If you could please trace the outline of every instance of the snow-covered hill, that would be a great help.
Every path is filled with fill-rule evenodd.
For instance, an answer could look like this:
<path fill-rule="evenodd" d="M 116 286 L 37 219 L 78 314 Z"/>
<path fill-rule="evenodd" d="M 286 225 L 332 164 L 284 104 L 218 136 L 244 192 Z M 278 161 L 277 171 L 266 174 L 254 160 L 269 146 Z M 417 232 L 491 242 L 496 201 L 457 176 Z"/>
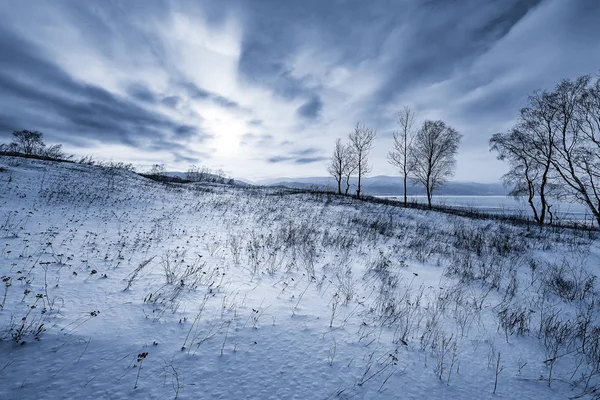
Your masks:
<path fill-rule="evenodd" d="M 336 196 L 300 194 L 278 189 L 201 184 L 163 184 L 123 170 L 0 156 L 0 399 L 116 398 L 254 399 L 327 398 L 470 399 L 563 399 L 594 391 L 600 374 L 600 327 L 596 276 L 600 262 L 599 246 L 593 233 L 564 230 L 540 234 L 538 230 L 423 211 L 361 202 Z"/>

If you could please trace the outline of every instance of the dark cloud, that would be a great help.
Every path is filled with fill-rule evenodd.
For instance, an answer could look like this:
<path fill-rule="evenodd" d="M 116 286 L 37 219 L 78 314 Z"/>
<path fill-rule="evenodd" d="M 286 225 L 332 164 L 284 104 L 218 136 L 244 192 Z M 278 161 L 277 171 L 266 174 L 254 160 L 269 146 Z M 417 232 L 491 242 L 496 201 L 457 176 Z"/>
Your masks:
<path fill-rule="evenodd" d="M 318 118 L 321 111 L 323 107 L 323 103 L 319 97 L 315 97 L 298 108 L 297 113 L 302 117 L 309 119 L 314 119 Z"/>
<path fill-rule="evenodd" d="M 0 113 L 0 137 L 8 137 L 8 134 L 15 130 L 22 130 L 18 127 L 19 123 L 14 117 L 1 112 Z M 24 127 L 21 129 L 25 129 Z"/>
<path fill-rule="evenodd" d="M 382 105 L 390 102 L 405 90 L 444 79 L 461 68 L 465 68 L 504 36 L 543 0 L 508 0 L 500 2 L 482 2 L 475 0 L 438 0 L 425 2 L 384 0 L 375 2 L 333 0 L 329 1 L 308 0 L 301 2 L 276 2 L 265 0 L 255 0 L 246 11 L 250 16 L 240 62 L 240 72 L 250 81 L 267 86 L 284 97 L 293 98 L 312 96 L 321 89 L 305 77 L 293 76 L 291 68 L 293 49 L 306 47 L 306 40 L 318 41 L 314 45 L 332 49 L 338 65 L 351 67 L 364 62 L 380 62 L 381 87 L 376 89 L 372 99 L 366 103 L 362 112 L 375 122 L 388 123 L 394 118 L 378 117 Z M 304 117 L 312 117 L 319 108 L 314 102 L 303 105 L 298 114 Z"/>
<path fill-rule="evenodd" d="M 354 110 L 353 119 L 362 120 L 379 128 L 390 127 L 395 123 L 393 113 L 382 113 L 382 109 L 390 108 L 404 92 L 449 79 L 460 70 L 467 71 L 475 60 L 491 48 L 537 7 L 543 0 L 508 0 L 501 2 L 480 2 L 476 0 L 438 1 L 405 1 L 383 0 L 375 2 L 333 0 L 329 1 L 309 0 L 298 2 L 279 2 L 267 0 L 241 1 L 245 31 L 238 68 L 241 78 L 256 85 L 264 86 L 283 99 L 311 99 L 297 109 L 299 119 L 312 121 L 319 117 L 323 108 L 322 83 L 327 83 L 324 77 L 305 76 L 293 68 L 297 49 L 332 49 L 324 55 L 337 66 L 351 69 L 364 64 L 372 64 L 381 82 L 374 82 L 373 94 Z M 493 77 L 482 75 L 466 79 L 457 96 L 477 87 Z M 510 100 L 496 100 L 489 103 L 510 103 Z"/>
<path fill-rule="evenodd" d="M 192 157 L 175 152 L 174 155 L 174 161 L 178 163 L 196 164 L 202 161 L 203 160 L 210 158 L 208 155 L 204 155 L 204 157 Z"/>
<path fill-rule="evenodd" d="M 179 96 L 173 95 L 172 96 L 168 96 L 161 99 L 161 102 L 165 105 L 172 108 L 176 108 L 179 104 L 181 102 L 181 98 Z"/>
<path fill-rule="evenodd" d="M 270 40 L 261 43 L 250 41 L 244 44 L 243 50 L 239 62 L 239 71 L 242 76 L 252 83 L 269 87 L 277 95 L 285 99 L 294 99 L 312 94 L 313 90 L 305 80 L 297 78 L 292 75 L 289 67 L 272 52 L 273 48 Z"/>
<path fill-rule="evenodd" d="M 178 125 L 174 130 L 175 134 L 180 137 L 185 138 L 189 138 L 197 136 L 198 132 L 198 131 L 197 127 L 190 125 Z"/>
<path fill-rule="evenodd" d="M 155 94 L 148 88 L 144 85 L 135 83 L 137 84 L 131 84 L 128 90 L 129 95 L 135 100 L 138 100 L 142 102 L 153 103 L 157 103 L 157 98 Z"/>
<path fill-rule="evenodd" d="M 2 92 L 0 103 L 5 108 L 13 108 L 21 106 L 29 110 L 35 110 L 34 115 L 23 113 L 0 121 L 0 126 L 14 126 L 14 130 L 24 127 L 43 130 L 49 129 L 59 136 L 63 142 L 69 143 L 74 136 L 136 146 L 154 138 L 163 138 L 171 136 L 184 137 L 196 136 L 200 142 L 208 137 L 196 127 L 179 123 L 156 112 L 149 111 L 140 105 L 126 100 L 102 88 L 75 80 L 60 68 L 45 58 L 43 52 L 30 43 L 0 28 L 0 85 Z M 135 98 L 150 102 L 153 97 L 140 86 L 134 86 Z"/>
<path fill-rule="evenodd" d="M 295 165 L 296 164 L 309 164 L 317 162 L 321 162 L 325 161 L 329 159 L 328 157 L 301 157 L 303 158 L 298 158 L 294 160 Z"/>
<path fill-rule="evenodd" d="M 293 76 L 288 62 L 293 50 L 307 45 L 308 41 L 318 40 L 319 42 L 309 44 L 334 48 L 344 62 L 355 63 L 376 55 L 386 34 L 398 21 L 398 11 L 406 11 L 405 5 L 393 0 L 381 0 L 376 2 L 333 0 L 329 1 L 313 0 L 286 2 L 267 0 L 242 1 L 245 11 L 246 31 L 240 63 L 240 72 L 249 79 L 259 83 L 263 82 L 275 87 L 276 91 L 285 96 L 295 97 L 312 93 L 312 89 L 307 80 Z"/>
<path fill-rule="evenodd" d="M 128 87 L 128 94 L 135 100 L 148 103 L 156 103 L 161 102 L 169 107 L 174 108 L 181 102 L 181 98 L 176 95 L 166 95 L 162 97 L 143 84 L 135 83 Z M 194 84 L 189 82 L 180 84 L 185 90 L 190 98 L 208 100 L 224 108 L 240 110 L 243 108 L 238 103 L 225 97 L 198 87 Z"/>
<path fill-rule="evenodd" d="M 270 163 L 278 163 L 290 161 L 294 159 L 293 157 L 279 156 L 273 156 L 268 158 L 267 157 L 267 162 Z"/>
<path fill-rule="evenodd" d="M 303 149 L 292 151 L 285 155 L 280 155 L 274 156 L 267 158 L 267 162 L 273 164 L 287 162 L 289 162 L 302 165 L 325 161 L 329 158 L 321 155 L 320 156 L 321 151 L 316 148 L 307 148 Z"/>
<path fill-rule="evenodd" d="M 84 42 L 95 50 L 112 58 L 117 56 L 115 43 L 131 50 L 126 57 L 161 66 L 166 69 L 170 69 L 168 63 L 170 49 L 165 47 L 164 42 L 160 36 L 148 34 L 136 21 L 143 21 L 147 24 L 154 24 L 173 11 L 169 1 L 157 0 L 145 0 L 143 4 L 109 1 L 91 5 L 85 2 L 60 2 L 54 6 L 61 11 L 62 17 L 71 24 L 70 28 L 75 30 Z M 22 16 L 24 20 L 28 17 L 30 10 L 26 9 Z M 34 6 L 40 6 L 36 2 L 31 2 Z M 22 2 L 27 8 L 27 0 Z"/>
<path fill-rule="evenodd" d="M 291 162 L 300 165 L 309 164 L 317 162 L 322 162 L 328 160 L 329 158 L 324 156 L 316 157 L 306 157 L 284 156 L 274 156 L 268 158 L 266 162 L 273 164 L 285 162 Z"/>
<path fill-rule="evenodd" d="M 392 29 L 387 36 L 389 42 L 402 41 L 405 45 L 396 49 L 388 48 L 383 51 L 391 51 L 393 56 L 385 63 L 384 82 L 374 95 L 366 110 L 366 114 L 372 114 L 379 106 L 390 102 L 407 90 L 415 89 L 430 84 L 450 79 L 457 74 L 467 73 L 473 62 L 492 47 L 534 8 L 539 4 L 542 0 L 508 0 L 500 2 L 482 2 L 470 0 L 444 1 L 435 0 L 428 3 L 421 7 L 413 7 L 402 23 L 402 29 Z M 474 77 L 464 83 L 468 85 L 476 85 L 481 77 Z"/>
<path fill-rule="evenodd" d="M 242 110 L 242 107 L 236 102 L 225 97 L 211 92 L 204 89 L 200 88 L 193 83 L 189 82 L 183 82 L 179 84 L 187 91 L 187 92 L 190 97 L 196 99 L 201 99 L 210 100 L 214 102 L 222 107 L 230 109 Z"/>
<path fill-rule="evenodd" d="M 293 154 L 299 156 L 305 156 L 312 155 L 316 153 L 319 153 L 320 151 L 319 149 L 312 147 L 309 148 L 301 149 L 293 151 Z"/>

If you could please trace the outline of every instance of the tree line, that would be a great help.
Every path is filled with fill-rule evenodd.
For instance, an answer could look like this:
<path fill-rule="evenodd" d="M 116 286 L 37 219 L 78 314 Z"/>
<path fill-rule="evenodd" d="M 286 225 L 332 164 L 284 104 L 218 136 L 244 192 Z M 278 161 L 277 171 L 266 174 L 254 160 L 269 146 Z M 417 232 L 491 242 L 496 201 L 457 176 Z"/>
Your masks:
<path fill-rule="evenodd" d="M 521 109 L 515 124 L 508 132 L 494 134 L 490 141 L 490 150 L 498 153 L 498 158 L 507 162 L 511 170 L 503 177 L 506 185 L 510 186 L 512 195 L 525 197 L 532 211 L 534 220 L 542 227 L 553 222 L 553 201 L 563 199 L 574 200 L 586 206 L 600 226 L 600 78 L 584 75 L 572 80 L 566 79 L 558 83 L 553 90 L 536 91 L 528 97 L 527 105 Z"/>
<path fill-rule="evenodd" d="M 494 134 L 490 140 L 490 151 L 497 153 L 498 159 L 508 162 L 509 170 L 502 178 L 505 185 L 510 188 L 510 195 L 524 197 L 531 209 L 535 221 L 542 227 L 554 221 L 553 205 L 560 200 L 576 201 L 587 207 L 600 226 L 600 77 L 584 75 L 574 79 L 565 79 L 559 82 L 553 90 L 536 91 L 528 97 L 526 106 L 521 109 L 513 127 L 506 132 Z M 453 175 L 456 164 L 455 158 L 462 135 L 442 121 L 425 120 L 417 130 L 416 114 L 410 107 L 404 107 L 397 115 L 398 128 L 393 134 L 393 145 L 388 154 L 388 162 L 396 168 L 403 180 L 404 186 L 404 205 L 407 205 L 407 181 L 422 185 L 425 189 L 428 205 L 431 209 L 432 194 L 445 184 Z M 357 176 L 356 196 L 360 198 L 362 191 L 362 178 L 371 171 L 368 156 L 376 136 L 375 131 L 359 123 L 349 135 L 346 143 L 337 138 L 331 161 L 327 167 L 328 173 L 336 179 L 338 193 L 348 195 L 350 191 L 350 178 Z"/>
<path fill-rule="evenodd" d="M 428 207 L 432 208 L 432 197 L 434 192 L 442 186 L 453 175 L 456 164 L 455 158 L 462 135 L 456 130 L 440 120 L 425 120 L 420 128 L 416 130 L 416 114 L 411 108 L 405 107 L 397 115 L 398 130 L 393 133 L 393 147 L 388 154 L 388 162 L 397 168 L 403 178 L 404 186 L 404 205 L 407 206 L 407 183 L 409 179 L 424 186 L 427 195 Z M 358 123 L 349 135 L 347 144 L 338 138 L 327 170 L 336 180 L 338 194 L 349 194 L 351 177 L 357 176 L 356 197 L 360 198 L 362 190 L 362 178 L 372 171 L 372 167 L 369 163 L 368 159 L 377 131 Z"/>

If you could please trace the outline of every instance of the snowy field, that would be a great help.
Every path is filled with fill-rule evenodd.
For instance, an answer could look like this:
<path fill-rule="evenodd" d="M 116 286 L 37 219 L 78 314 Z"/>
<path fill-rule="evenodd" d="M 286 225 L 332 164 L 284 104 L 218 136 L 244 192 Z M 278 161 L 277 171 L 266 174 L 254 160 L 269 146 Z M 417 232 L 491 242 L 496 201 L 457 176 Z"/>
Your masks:
<path fill-rule="evenodd" d="M 435 205 L 454 207 L 462 209 L 501 215 L 512 215 L 531 218 L 532 211 L 525 197 L 503 196 L 468 196 L 434 195 L 431 202 Z M 552 199 L 552 211 L 554 215 L 555 221 L 575 221 L 587 224 L 592 224 L 595 220 L 587 207 L 579 203 L 560 201 Z M 426 196 L 408 196 L 409 201 L 422 204 L 427 204 L 427 200 Z M 403 201 L 402 196 L 375 196 L 392 200 Z"/>
<path fill-rule="evenodd" d="M 444 214 L 359 202 L 342 197 L 203 184 L 169 185 L 157 183 L 125 171 L 91 166 L 0 157 L 0 399 L 124 398 L 147 399 L 541 399 L 593 398 L 600 381 L 600 315 L 597 279 L 600 258 L 599 243 L 589 232 L 564 230 L 541 233 L 497 222 L 477 221 Z"/>

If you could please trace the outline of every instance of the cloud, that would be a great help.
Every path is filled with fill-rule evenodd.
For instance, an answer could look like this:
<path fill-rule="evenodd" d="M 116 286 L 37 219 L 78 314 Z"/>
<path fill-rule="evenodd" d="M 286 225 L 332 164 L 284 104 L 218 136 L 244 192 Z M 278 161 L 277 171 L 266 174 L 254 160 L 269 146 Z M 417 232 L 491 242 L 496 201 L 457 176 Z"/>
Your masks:
<path fill-rule="evenodd" d="M 132 84 L 128 89 L 128 93 L 133 99 L 141 101 L 141 102 L 154 103 L 158 100 L 155 95 L 150 89 L 145 86 L 141 84 Z"/>
<path fill-rule="evenodd" d="M 180 104 L 181 100 L 180 96 L 174 95 L 170 95 L 172 96 L 168 96 L 161 99 L 162 103 L 169 107 L 174 108 L 175 108 Z"/>
<path fill-rule="evenodd" d="M 315 97 L 308 101 L 298 108 L 297 112 L 301 116 L 308 119 L 316 119 L 319 115 L 323 107 L 323 104 L 319 97 Z"/>
<path fill-rule="evenodd" d="M 228 174 L 252 179 L 276 175 L 295 176 L 324 175 L 324 163 L 337 137 L 344 138 L 358 120 L 379 131 L 370 159 L 376 174 L 396 173 L 386 160 L 397 111 L 405 104 L 415 108 L 420 122 L 427 118 L 442 119 L 465 135 L 458 156 L 457 180 L 498 181 L 504 167 L 487 151 L 490 134 L 508 129 L 531 90 L 550 87 L 563 78 L 596 72 L 600 63 L 599 25 L 600 4 L 591 0 L 514 0 L 478 2 L 471 0 L 381 0 L 374 2 L 352 0 L 306 1 L 237 0 L 188 2 L 149 0 L 142 3 L 118 2 L 41 2 L 25 0 L 0 4 L 0 139 L 8 138 L 12 129 L 38 129 L 45 133 L 49 142 L 63 142 L 67 150 L 87 154 L 113 154 L 136 163 L 166 163 L 168 168 L 185 170 L 190 162 L 224 169 Z"/>
<path fill-rule="evenodd" d="M 272 156 L 267 159 L 267 162 L 275 164 L 276 163 L 286 162 L 289 161 L 294 160 L 294 157 L 280 156 Z"/>
<path fill-rule="evenodd" d="M 241 110 L 242 108 L 238 103 L 225 97 L 197 87 L 196 85 L 190 82 L 182 83 L 182 86 L 187 89 L 188 94 L 191 98 L 198 99 L 202 99 L 211 101 L 222 107 L 227 108 Z"/>
<path fill-rule="evenodd" d="M 87 140 L 119 143 L 149 148 L 146 143 L 156 140 L 162 141 L 165 146 L 162 150 L 172 148 L 176 143 L 168 139 L 187 138 L 192 137 L 201 143 L 210 136 L 200 131 L 198 127 L 172 119 L 155 111 L 149 111 L 142 104 L 154 101 L 154 95 L 143 86 L 135 84 L 129 88 L 132 100 L 139 100 L 136 103 L 99 87 L 76 80 L 59 67 L 44 57 L 44 53 L 35 45 L 14 35 L 10 32 L 0 30 L 0 34 L 4 40 L 0 41 L 0 61 L 2 65 L 0 72 L 0 85 L 4 89 L 0 102 L 5 112 L 1 117 L 0 124 L 9 130 L 32 126 L 46 131 L 50 131 L 65 144 L 81 144 Z"/>
<path fill-rule="evenodd" d="M 322 152 L 316 148 L 306 148 L 292 151 L 284 155 L 270 156 L 272 157 L 267 158 L 267 162 L 272 164 L 276 164 L 288 162 L 298 165 L 313 164 L 313 163 L 322 162 L 329 158 L 318 154 Z"/>
<path fill-rule="evenodd" d="M 264 134 L 246 133 L 242 135 L 241 145 L 261 147 L 274 146 L 275 142 L 274 136 L 270 134 Z"/>
<path fill-rule="evenodd" d="M 328 157 L 324 157 L 323 156 L 319 157 L 303 157 L 295 159 L 293 163 L 302 165 L 306 164 L 310 164 L 314 163 L 321 162 L 328 160 Z"/>

